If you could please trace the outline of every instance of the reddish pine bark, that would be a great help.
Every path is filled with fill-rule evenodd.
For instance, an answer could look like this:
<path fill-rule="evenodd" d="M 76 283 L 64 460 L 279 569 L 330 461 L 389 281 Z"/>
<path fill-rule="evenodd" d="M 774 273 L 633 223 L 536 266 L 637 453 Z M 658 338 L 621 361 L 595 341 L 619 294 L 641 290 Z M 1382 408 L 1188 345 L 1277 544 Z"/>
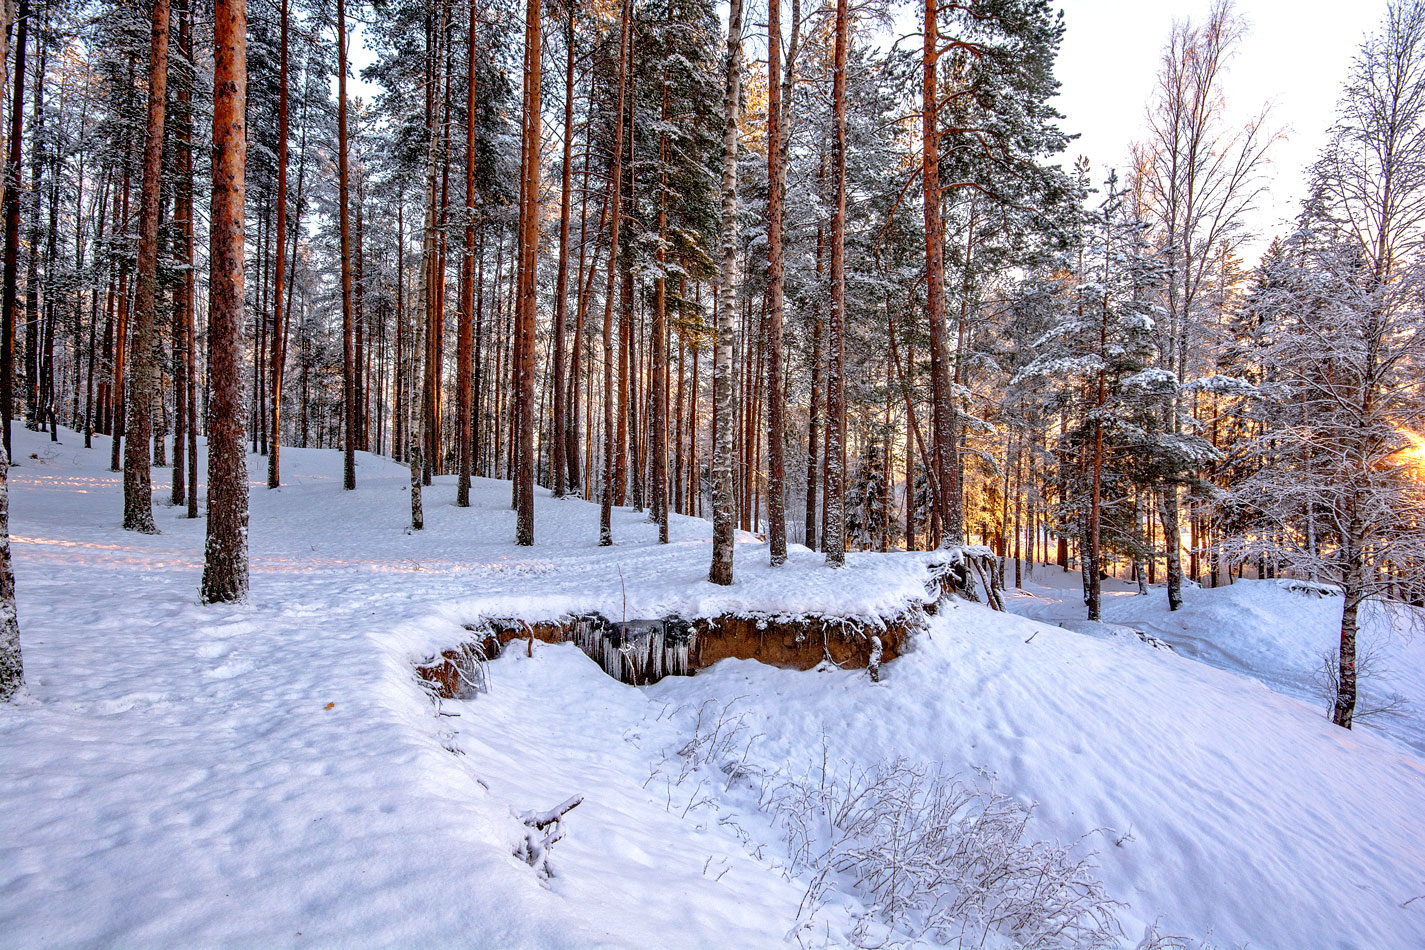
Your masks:
<path fill-rule="evenodd" d="M 247 533 L 248 511 L 247 473 L 244 444 L 241 368 L 244 307 L 244 176 L 246 149 L 246 0 L 214 0 L 213 180 L 210 227 L 210 288 L 209 327 L 212 393 L 209 408 L 208 522 L 201 600 L 208 603 L 245 600 L 248 588 Z"/>
<path fill-rule="evenodd" d="M 189 419 L 191 392 L 189 326 L 192 318 L 191 225 L 192 204 L 191 119 L 191 74 L 187 68 L 189 47 L 191 43 L 187 0 L 178 0 L 178 48 L 181 63 L 179 85 L 175 98 L 176 141 L 174 197 L 174 222 L 179 230 L 174 254 L 180 262 L 188 265 L 174 291 L 171 332 L 172 336 L 175 415 L 171 501 L 174 506 L 184 504 L 190 491 L 186 468 L 188 460 L 187 441 L 193 420 Z M 92 361 L 89 371 L 92 386 L 93 367 Z M 97 285 L 95 289 L 97 308 Z"/>
<path fill-rule="evenodd" d="M 566 56 L 563 151 L 561 187 L 559 250 L 553 327 L 552 382 L 551 472 L 554 497 L 563 497 L 567 491 L 569 442 L 566 433 L 568 426 L 566 388 L 566 323 L 569 263 L 572 169 L 575 10 L 572 3 L 569 10 Z"/>
<path fill-rule="evenodd" d="M 526 16 L 525 80 L 524 84 L 522 198 L 519 227 L 519 295 L 516 316 L 516 406 L 518 445 L 516 480 L 516 545 L 527 546 L 534 544 L 535 417 L 534 393 L 535 373 L 536 292 L 540 166 L 541 100 L 541 9 L 539 0 L 527 0 Z"/>
<path fill-rule="evenodd" d="M 164 133 L 170 10 L 168 0 L 154 0 L 152 12 L 146 135 L 142 159 L 142 175 L 134 317 L 134 344 L 124 458 L 124 529 L 145 533 L 159 533 L 152 514 L 150 450 L 152 412 L 159 385 L 157 282 L 158 226 Z"/>
<path fill-rule="evenodd" d="M 464 257 L 461 270 L 462 285 L 458 329 L 456 380 L 457 396 L 457 454 L 458 476 L 456 505 L 460 507 L 469 507 L 473 449 L 472 368 L 475 253 L 474 167 L 476 105 L 475 65 L 477 49 L 477 4 L 470 3 L 467 51 L 467 125 L 466 129 Z"/>
<path fill-rule="evenodd" d="M 785 179 L 780 75 L 781 69 L 781 33 L 779 0 L 768 0 L 768 275 L 768 296 L 766 332 L 768 387 L 768 480 L 767 484 L 770 563 L 774 567 L 784 564 L 787 558 L 784 443 L 784 406 L 782 376 L 782 352 L 784 289 L 784 268 L 782 238 L 783 196 Z"/>
<path fill-rule="evenodd" d="M 192 131 L 192 67 L 185 65 L 187 80 L 179 91 L 178 179 L 175 188 L 175 215 L 181 224 L 183 262 L 187 265 L 180 288 L 182 318 L 184 322 L 185 387 L 187 450 L 187 518 L 198 518 L 197 429 L 197 348 L 194 303 L 195 278 L 192 266 L 194 253 Z M 193 14 L 189 0 L 179 0 L 181 12 L 180 20 L 179 47 L 185 64 L 192 63 L 192 36 Z"/>
<path fill-rule="evenodd" d="M 612 544 L 611 519 L 615 485 L 615 439 L 613 362 L 613 304 L 618 275 L 620 226 L 623 136 L 627 82 L 627 57 L 631 27 L 630 0 L 622 0 L 618 103 L 614 121 L 614 147 L 610 170 L 611 194 L 609 203 L 610 225 L 610 239 L 602 334 L 604 362 L 603 385 L 604 442 L 599 544 L 604 547 Z"/>
<path fill-rule="evenodd" d="M 934 482 L 941 489 L 934 495 L 935 513 L 942 528 L 941 543 L 947 545 L 961 543 L 960 519 L 951 515 L 950 496 L 955 492 L 953 411 L 951 404 L 945 312 L 944 233 L 941 211 L 941 187 L 939 174 L 938 75 L 939 42 L 937 0 L 926 0 L 924 15 L 924 49 L 922 61 L 922 129 L 923 149 L 922 172 L 927 284 L 927 314 L 931 352 L 931 445 Z"/>
<path fill-rule="evenodd" d="M 666 132 L 660 132 L 660 183 L 658 213 L 658 242 L 656 253 L 655 302 L 651 342 L 651 379 L 652 459 L 650 513 L 659 526 L 659 543 L 669 543 L 668 507 L 667 384 L 667 353 L 668 349 L 666 276 L 667 204 L 667 166 L 669 154 Z M 669 120 L 669 87 L 665 80 L 663 87 L 661 119 L 665 126 Z"/>

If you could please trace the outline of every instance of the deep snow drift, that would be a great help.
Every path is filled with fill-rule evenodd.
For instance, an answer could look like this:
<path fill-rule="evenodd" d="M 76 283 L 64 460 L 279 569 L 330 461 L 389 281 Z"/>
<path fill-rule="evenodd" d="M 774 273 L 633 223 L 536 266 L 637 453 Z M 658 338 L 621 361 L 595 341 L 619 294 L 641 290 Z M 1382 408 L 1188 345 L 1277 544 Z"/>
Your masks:
<path fill-rule="evenodd" d="M 121 532 L 119 475 L 107 471 L 108 440 L 87 451 L 71 432 L 60 447 L 16 427 L 18 467 L 11 472 L 14 548 L 30 702 L 0 710 L 0 946 L 212 946 L 756 947 L 846 945 L 856 931 L 897 940 L 864 925 L 873 908 L 844 874 L 807 909 L 811 872 L 791 859 L 769 790 L 826 762 L 839 775 L 898 759 L 994 788 L 1035 809 L 1027 832 L 1090 853 L 1130 947 L 1148 926 L 1226 947 L 1406 947 L 1425 946 L 1425 849 L 1421 849 L 1425 769 L 1406 732 L 1337 731 L 1291 687 L 1276 636 L 1258 651 L 1228 642 L 1236 673 L 1127 638 L 1097 638 L 962 603 L 942 611 L 912 653 L 886 665 L 881 685 L 855 670 L 786 671 L 738 660 L 641 690 L 615 682 L 570 645 L 511 650 L 490 665 L 491 691 L 472 700 L 433 705 L 415 683 L 411 663 L 460 639 L 463 624 L 481 615 L 551 616 L 567 609 L 643 612 L 734 609 L 755 599 L 785 610 L 880 610 L 906 596 L 913 574 L 895 560 L 857 554 L 846 572 L 828 572 L 804 549 L 782 573 L 765 568 L 766 548 L 744 538 L 732 590 L 706 585 L 707 523 L 675 517 L 672 546 L 660 548 L 643 513 L 616 510 L 614 550 L 596 548 L 597 507 L 538 495 L 536 547 L 515 549 L 508 483 L 476 480 L 472 510 L 454 509 L 452 478 L 427 489 L 427 531 L 408 533 L 404 468 L 362 455 L 357 493 L 341 492 L 338 453 L 283 449 L 285 487 L 273 493 L 252 485 L 252 603 L 218 608 L 197 605 L 203 525 L 159 504 L 160 537 Z M 527 832 L 518 815 L 584 795 L 564 820 L 547 881 L 515 854 Z M 1255 599 L 1180 618 L 1182 637 L 1212 642 L 1208 621 L 1259 609 L 1262 626 L 1297 601 Z M 735 736 L 715 758 L 702 740 L 717 722 Z"/>

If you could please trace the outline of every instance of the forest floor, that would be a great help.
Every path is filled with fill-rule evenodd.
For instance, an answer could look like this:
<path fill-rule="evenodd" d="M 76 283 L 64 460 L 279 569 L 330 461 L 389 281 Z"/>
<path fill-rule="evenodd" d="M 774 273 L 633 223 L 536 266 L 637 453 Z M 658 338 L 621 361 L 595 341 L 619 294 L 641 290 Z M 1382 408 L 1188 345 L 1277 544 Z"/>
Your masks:
<path fill-rule="evenodd" d="M 339 453 L 283 449 L 284 488 L 262 489 L 265 460 L 252 456 L 252 600 L 243 606 L 200 607 L 203 523 L 156 504 L 162 535 L 139 536 L 120 530 L 120 476 L 107 470 L 109 441 L 61 431 L 61 445 L 17 427 L 11 526 L 29 697 L 0 711 L 0 948 L 253 946 L 734 947 L 912 945 L 921 937 L 926 912 L 877 901 L 864 866 L 827 868 L 805 799 L 868 775 L 956 775 L 985 802 L 991 787 L 1031 811 L 1026 841 L 1062 843 L 1111 897 L 1113 943 L 1134 947 L 1148 928 L 1214 946 L 1407 948 L 1425 945 L 1424 771 L 1417 720 L 1401 717 L 1349 733 L 1330 726 L 1306 686 L 1333 604 L 1260 583 L 1189 594 L 1188 609 L 1168 620 L 1161 592 L 1110 597 L 1106 629 L 1079 629 L 1073 585 L 1044 583 L 1010 603 L 1049 622 L 948 603 L 907 655 L 886 664 L 879 684 L 857 670 L 789 671 L 738 659 L 641 689 L 616 682 L 570 644 L 510 650 L 489 666 L 489 692 L 434 705 L 413 679 L 412 663 L 460 640 L 464 624 L 480 615 L 534 618 L 590 608 L 628 616 L 761 609 L 874 613 L 900 603 L 919 583 L 921 555 L 852 555 L 847 571 L 831 572 L 803 548 L 781 572 L 766 568 L 766 547 L 745 536 L 738 545 L 738 583 L 726 591 L 706 583 L 708 523 L 674 517 L 672 546 L 660 547 L 644 513 L 616 509 L 614 549 L 596 547 L 597 506 L 538 493 L 536 546 L 514 548 L 508 482 L 476 480 L 471 510 L 454 508 L 454 478 L 439 478 L 426 495 L 427 531 L 409 533 L 406 470 L 384 459 L 361 455 L 356 493 L 341 492 Z M 527 839 L 521 816 L 578 796 L 543 875 L 515 854 Z M 1388 684 L 1421 704 L 1419 640 L 1374 614 L 1370 634 L 1409 671 Z M 1131 626 L 1175 645 L 1162 650 L 1127 632 Z"/>

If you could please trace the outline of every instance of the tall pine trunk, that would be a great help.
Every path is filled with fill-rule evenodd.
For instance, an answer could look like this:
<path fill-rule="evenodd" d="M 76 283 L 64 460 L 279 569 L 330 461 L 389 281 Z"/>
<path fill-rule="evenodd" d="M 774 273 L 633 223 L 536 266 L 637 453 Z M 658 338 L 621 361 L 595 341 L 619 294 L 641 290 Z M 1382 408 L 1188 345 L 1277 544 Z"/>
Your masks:
<path fill-rule="evenodd" d="M 288 139 L 288 49 L 289 15 L 288 0 L 281 0 L 280 11 L 279 88 L 278 115 L 276 225 L 274 279 L 270 357 L 271 397 L 267 487 L 275 490 L 280 484 L 280 442 L 281 398 L 284 364 L 284 290 L 287 278 L 286 269 Z"/>
<path fill-rule="evenodd" d="M 187 478 L 188 450 L 187 441 L 190 433 L 191 359 L 189 326 L 192 319 L 192 243 L 191 226 L 192 204 L 192 127 L 191 92 L 193 77 L 189 55 L 191 40 L 188 0 L 178 0 L 178 23 L 179 78 L 175 102 L 176 142 L 174 194 L 175 257 L 183 270 L 174 292 L 172 320 L 172 361 L 174 382 L 175 416 L 171 502 L 174 506 L 184 504 L 193 487 Z M 91 388 L 93 374 L 92 331 L 95 315 L 91 312 L 91 349 L 89 374 Z M 94 302 L 90 311 L 97 309 L 97 282 Z"/>
<path fill-rule="evenodd" d="M 667 392 L 667 358 L 668 348 L 666 274 L 668 209 L 667 205 L 669 148 L 666 131 L 661 131 L 659 139 L 660 159 L 660 175 L 658 205 L 658 242 L 656 251 L 655 306 L 650 346 L 651 380 L 652 468 L 651 472 L 650 513 L 658 525 L 659 543 L 669 543 L 668 499 Z M 669 120 L 669 87 L 666 79 L 663 84 L 661 120 L 665 128 Z"/>
<path fill-rule="evenodd" d="M 476 92 L 475 66 L 477 47 L 477 4 L 470 3 L 468 28 L 466 89 L 467 97 L 465 177 L 465 219 L 463 264 L 461 270 L 461 302 L 459 310 L 456 377 L 457 401 L 456 414 L 458 480 L 456 505 L 460 507 L 469 507 L 473 456 L 472 358 L 473 347 L 475 252 L 475 210 L 474 206 L 475 174 L 474 150 L 475 146 Z"/>
<path fill-rule="evenodd" d="M 124 529 L 147 533 L 159 533 L 153 519 L 150 456 L 151 424 L 155 398 L 159 393 L 160 370 L 157 310 L 157 271 L 159 211 L 165 117 L 170 8 L 168 0 L 154 0 L 152 11 L 147 122 L 143 157 L 134 319 L 134 334 L 124 462 Z"/>
<path fill-rule="evenodd" d="M 784 564 L 787 557 L 784 442 L 784 399 L 782 365 L 784 290 L 784 268 L 782 238 L 784 182 L 783 115 L 781 100 L 781 33 L 779 0 L 768 0 L 768 149 L 768 300 L 766 325 L 768 408 L 768 476 L 767 485 L 770 564 L 774 567 Z"/>
<path fill-rule="evenodd" d="M 41 235 L 41 187 L 43 170 L 45 133 L 44 84 L 47 57 L 48 5 L 40 2 L 34 38 L 36 63 L 32 88 L 30 142 L 30 217 L 27 260 L 25 314 L 25 428 L 38 431 L 39 376 L 38 339 L 40 335 L 39 270 Z"/>
<path fill-rule="evenodd" d="M 340 279 L 342 303 L 344 446 L 343 488 L 350 491 L 356 489 L 355 456 L 357 419 L 351 260 L 350 251 L 347 93 L 346 95 L 347 41 L 345 18 L 345 0 L 337 0 L 338 100 L 338 203 L 340 246 Z"/>
<path fill-rule="evenodd" d="M 941 489 L 934 494 L 935 514 L 942 528 L 941 544 L 947 546 L 962 543 L 961 522 L 951 511 L 950 497 L 955 492 L 953 410 L 948 358 L 948 339 L 945 314 L 944 236 L 939 169 L 938 11 L 936 0 L 926 0 L 924 15 L 924 50 L 922 60 L 922 129 L 923 151 L 922 172 L 927 284 L 927 319 L 929 327 L 931 390 L 931 446 L 934 481 Z"/>
<path fill-rule="evenodd" d="M 585 275 L 585 268 L 588 232 L 587 225 L 589 169 L 591 152 L 586 137 L 582 175 L 579 256 L 575 279 L 577 294 L 575 325 L 569 359 L 567 413 L 564 437 L 566 441 L 565 455 L 568 473 L 567 489 L 572 492 L 581 488 L 581 479 L 587 477 L 587 471 L 581 472 L 580 449 L 580 372 L 584 349 L 584 330 L 592 284 L 597 270 L 597 252 Z M 607 207 L 606 201 L 596 231 L 602 231 L 604 214 Z M 584 369 L 585 376 L 591 383 L 593 374 L 589 369 Z M 591 92 L 589 102 L 592 111 L 593 96 Z M 590 411 L 593 406 L 585 406 L 585 412 Z"/>
<path fill-rule="evenodd" d="M 611 192 L 609 202 L 610 238 L 602 332 L 603 364 L 603 465 L 600 507 L 600 546 L 612 545 L 611 517 L 615 487 L 615 437 L 613 364 L 614 360 L 613 327 L 613 305 L 618 276 L 620 252 L 621 199 L 623 136 L 628 65 L 627 58 L 631 28 L 631 0 L 622 0 L 621 30 L 618 75 L 618 103 L 614 121 L 613 149 L 609 177 Z"/>
<path fill-rule="evenodd" d="M 208 518 L 201 600 L 207 603 L 245 600 L 248 588 L 247 530 L 248 514 L 247 469 L 244 448 L 241 366 L 244 310 L 244 176 L 246 152 L 246 0 L 214 0 L 213 184 L 211 204 L 209 335 L 211 354 L 209 415 Z"/>
<path fill-rule="evenodd" d="M 187 518 L 198 518 L 197 432 L 198 428 L 197 369 L 197 344 L 195 303 L 193 195 L 193 130 L 192 85 L 195 79 L 192 63 L 192 41 L 193 15 L 191 0 L 180 0 L 181 13 L 179 43 L 185 71 L 185 81 L 179 93 L 178 179 L 175 186 L 175 211 L 181 229 L 183 274 L 181 288 L 185 341 L 185 359 L 187 460 Z"/>
<path fill-rule="evenodd" d="M 515 371 L 517 435 L 518 439 L 516 466 L 516 545 L 527 546 L 534 544 L 535 425 L 535 361 L 537 258 L 539 226 L 540 144 L 541 126 L 541 9 L 539 0 L 528 0 L 526 8 L 526 36 L 523 119 L 522 204 L 520 211 L 518 248 L 519 264 L 519 292 L 516 316 Z"/>
<path fill-rule="evenodd" d="M 569 480 L 568 461 L 569 443 L 566 435 L 568 402 L 566 392 L 570 388 L 566 375 L 566 336 L 571 204 L 574 74 L 575 9 L 571 2 L 566 41 L 566 59 L 563 145 L 561 180 L 559 249 L 554 307 L 552 358 L 552 396 L 551 452 L 550 461 L 554 497 L 564 497 Z"/>

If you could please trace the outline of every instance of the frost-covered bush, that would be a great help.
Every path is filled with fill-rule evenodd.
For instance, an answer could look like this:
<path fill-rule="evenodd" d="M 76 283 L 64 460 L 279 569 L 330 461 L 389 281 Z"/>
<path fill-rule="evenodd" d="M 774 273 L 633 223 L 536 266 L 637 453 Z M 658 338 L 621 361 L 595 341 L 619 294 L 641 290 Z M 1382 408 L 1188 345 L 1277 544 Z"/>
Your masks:
<path fill-rule="evenodd" d="M 1090 854 L 1077 842 L 1067 845 L 1035 839 L 1031 829 L 1032 808 L 996 790 L 987 778 L 962 779 L 933 766 L 897 757 L 867 768 L 831 761 L 825 736 L 819 763 L 803 770 L 761 763 L 753 717 L 734 701 L 710 701 L 674 712 L 688 715 L 692 735 L 655 767 L 646 783 L 667 795 L 669 810 L 683 815 L 716 813 L 716 823 L 737 833 L 754 858 L 771 861 L 806 887 L 788 939 L 807 946 L 816 942 L 832 908 L 853 897 L 851 931 L 835 939 L 858 946 L 885 948 L 926 942 L 957 947 L 1099 948 L 1124 945 L 1117 904 L 1105 892 Z M 1148 930 L 1139 946 L 1151 950 L 1188 945 Z M 738 803 L 757 809 L 756 817 L 737 813 Z"/>
<path fill-rule="evenodd" d="M 1379 683 L 1391 677 L 1391 671 L 1383 658 L 1376 642 L 1364 639 L 1358 640 L 1355 662 L 1357 696 L 1353 719 L 1358 722 L 1368 722 L 1386 717 L 1407 716 L 1412 712 L 1410 703 L 1405 697 L 1397 693 L 1382 694 Z M 1324 703 L 1328 719 L 1332 714 L 1340 688 L 1340 663 L 1336 649 L 1328 649 L 1320 655 L 1320 664 L 1313 677 L 1316 695 Z"/>
<path fill-rule="evenodd" d="M 861 937 L 881 941 L 894 932 L 953 946 L 978 946 L 999 938 L 1027 947 L 1118 947 L 1123 936 L 1116 919 L 1116 905 L 1103 890 L 1091 859 L 1078 847 L 1035 840 L 1028 830 L 1032 809 L 982 783 L 971 784 L 932 768 L 896 758 L 869 769 L 822 764 L 804 775 L 783 778 L 768 795 L 770 809 L 783 832 L 793 872 L 810 879 L 793 933 L 803 928 L 834 890 L 856 893 L 870 909 L 860 926 Z"/>

